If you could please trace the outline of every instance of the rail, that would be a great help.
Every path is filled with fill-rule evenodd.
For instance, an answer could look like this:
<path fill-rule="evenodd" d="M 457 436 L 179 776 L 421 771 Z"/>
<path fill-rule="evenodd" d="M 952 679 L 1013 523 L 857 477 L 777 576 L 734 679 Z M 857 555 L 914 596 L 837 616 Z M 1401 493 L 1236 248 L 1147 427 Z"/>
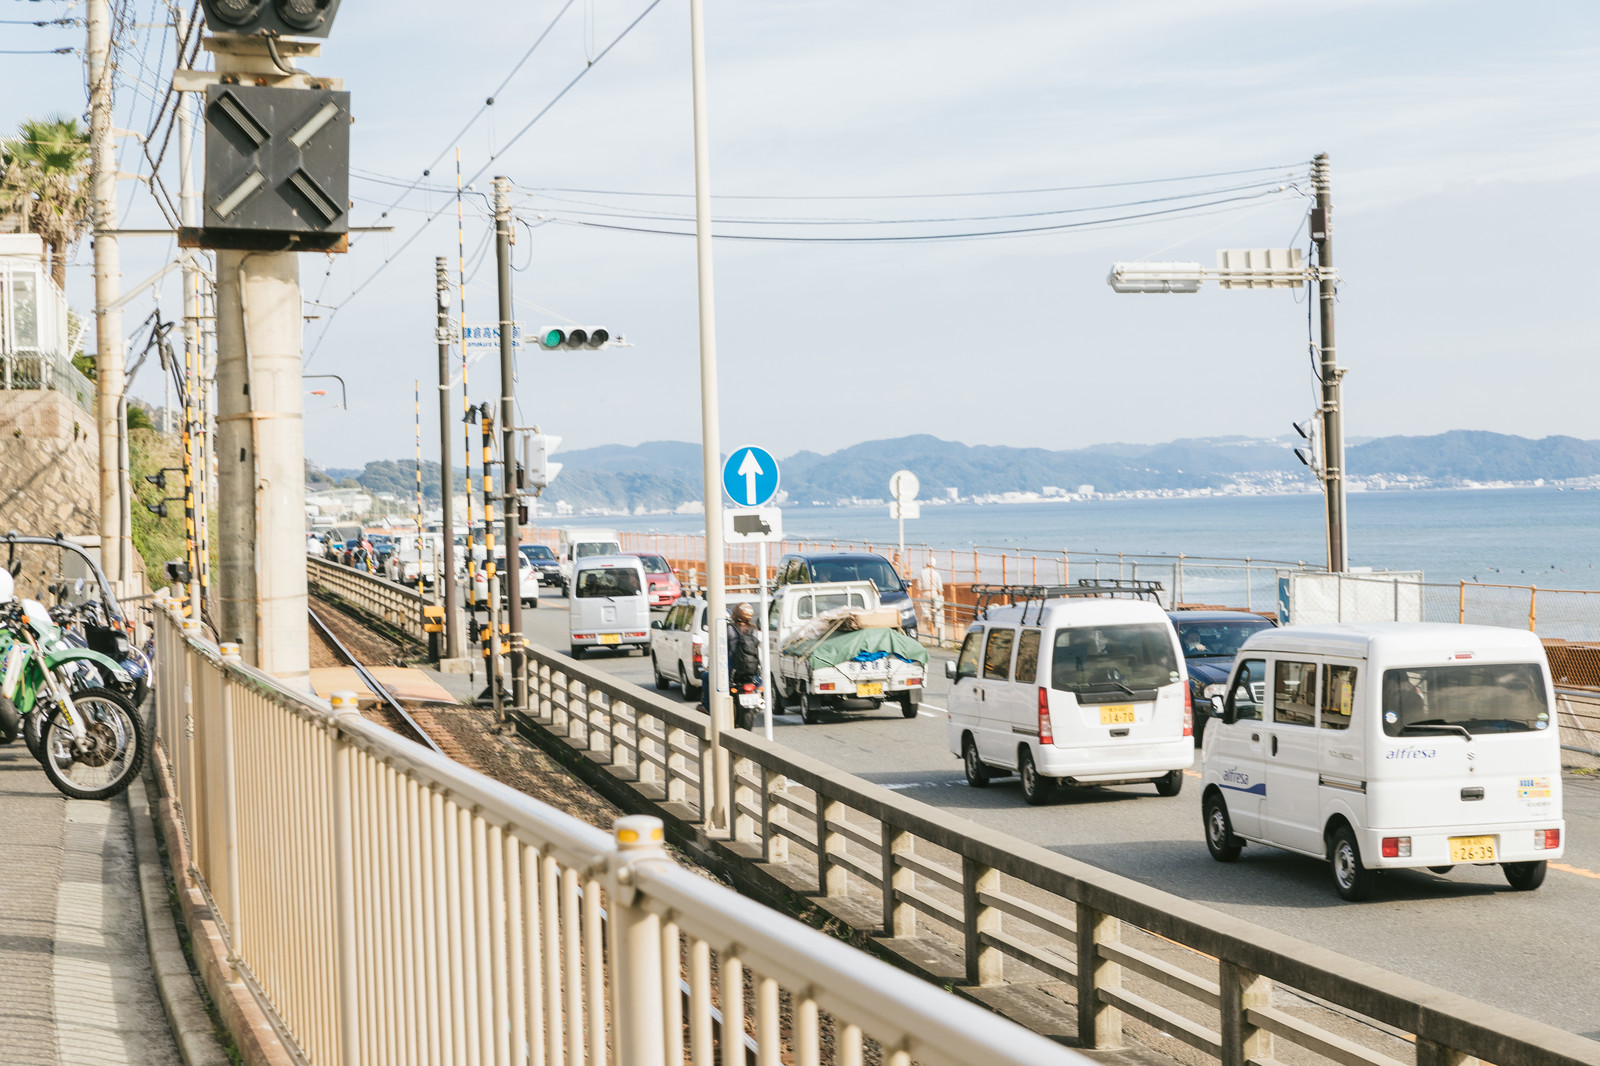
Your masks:
<path fill-rule="evenodd" d="M 713 773 L 727 773 L 732 792 L 725 854 L 736 862 L 752 859 L 790 890 L 807 893 L 910 962 L 953 956 L 973 997 L 1062 982 L 1076 990 L 1075 1025 L 1064 1025 L 1086 1048 L 1122 1047 L 1124 1024 L 1139 1028 L 1141 1040 L 1183 1055 L 1182 1044 L 1231 1065 L 1316 1058 L 1351 1066 L 1459 1064 L 1468 1061 L 1600 1064 L 1598 1043 L 1394 974 L 1062 856 L 909 799 L 744 731 L 722 734 L 729 764 L 716 768 L 704 716 L 633 686 L 613 682 L 559 654 L 530 648 L 531 713 L 523 728 L 542 729 L 578 749 L 587 763 L 636 789 L 687 834 L 713 837 L 700 785 Z M 1353 1018 L 1371 1039 L 1360 1043 L 1345 1035 Z"/>
<path fill-rule="evenodd" d="M 415 742 L 442 754 L 442 749 L 421 727 L 393 696 L 337 637 L 315 611 L 308 612 L 310 621 L 332 648 L 336 656 L 342 659 L 352 667 L 362 682 L 400 726 L 399 732 Z"/>
<path fill-rule="evenodd" d="M 307 585 L 333 595 L 356 609 L 420 642 L 426 642 L 427 634 L 423 631 L 422 606 L 434 602 L 433 598 L 418 593 L 415 589 L 400 585 L 381 577 L 308 555 L 307 562 Z"/>
<path fill-rule="evenodd" d="M 1088 1059 L 755 903 L 673 862 L 661 847 L 662 822 L 651 817 L 622 817 L 608 834 L 363 720 L 359 715 L 301 693 L 225 654 L 164 605 L 156 611 L 155 732 L 163 785 L 181 818 L 182 853 L 218 921 L 231 968 L 223 980 L 244 982 L 298 1061 L 331 1066 L 383 1063 L 679 1064 L 744 1066 L 745 1041 L 718 1039 L 719 1030 L 752 1035 L 760 1062 L 970 1066 L 1088 1066 Z"/>

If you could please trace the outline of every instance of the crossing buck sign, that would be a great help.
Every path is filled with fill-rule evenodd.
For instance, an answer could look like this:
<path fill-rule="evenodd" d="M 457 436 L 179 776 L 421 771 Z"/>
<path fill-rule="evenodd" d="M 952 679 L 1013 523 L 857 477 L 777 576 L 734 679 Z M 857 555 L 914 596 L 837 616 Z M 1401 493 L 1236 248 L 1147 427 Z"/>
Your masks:
<path fill-rule="evenodd" d="M 198 243 L 201 247 L 258 250 L 307 250 L 344 251 L 348 229 L 350 93 L 342 91 L 221 84 L 206 87 L 204 214 Z"/>

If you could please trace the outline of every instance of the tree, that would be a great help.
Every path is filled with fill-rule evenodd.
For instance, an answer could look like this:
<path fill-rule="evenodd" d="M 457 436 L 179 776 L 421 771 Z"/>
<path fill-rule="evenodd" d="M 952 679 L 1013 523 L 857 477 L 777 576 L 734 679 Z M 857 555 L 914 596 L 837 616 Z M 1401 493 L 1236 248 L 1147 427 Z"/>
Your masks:
<path fill-rule="evenodd" d="M 0 211 L 20 216 L 22 230 L 40 235 L 49 250 L 52 277 L 58 287 L 65 287 L 67 258 L 71 248 L 88 228 L 90 216 L 89 171 L 90 144 L 88 134 L 74 118 L 28 119 L 19 125 L 19 136 L 0 147 Z"/>

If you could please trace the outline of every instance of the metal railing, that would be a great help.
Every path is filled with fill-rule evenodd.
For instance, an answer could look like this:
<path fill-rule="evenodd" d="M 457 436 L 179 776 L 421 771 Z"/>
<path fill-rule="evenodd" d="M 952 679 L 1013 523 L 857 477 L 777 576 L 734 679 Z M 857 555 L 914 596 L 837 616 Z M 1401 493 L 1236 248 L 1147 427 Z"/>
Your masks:
<path fill-rule="evenodd" d="M 744 1066 L 751 1041 L 757 1062 L 975 1066 L 1089 1065 L 1084 1057 L 761 906 L 671 861 L 661 846 L 662 822 L 650 817 L 620 818 L 609 835 L 399 737 L 355 714 L 353 699 L 331 705 L 287 687 L 199 638 L 198 629 L 164 607 L 156 612 L 155 733 L 195 877 L 219 921 L 231 964 L 300 1061 L 319 1065 L 528 1063 L 543 1066 L 662 1066 L 673 1064 Z"/>
<path fill-rule="evenodd" d="M 385 578 L 312 556 L 307 557 L 307 580 L 309 586 L 322 589 L 367 615 L 382 622 L 420 642 L 426 642 L 427 636 L 423 629 L 422 606 L 435 602 L 432 596 L 420 594 L 413 588 L 397 584 Z"/>
<path fill-rule="evenodd" d="M 1140 1040 L 1182 1055 L 1182 1044 L 1234 1066 L 1271 1061 L 1327 1060 L 1349 1066 L 1459 1064 L 1475 1056 L 1487 1062 L 1600 1063 L 1600 1044 L 1339 955 L 1032 845 L 910 799 L 743 731 L 723 734 L 732 790 L 727 853 L 734 862 L 753 855 L 790 891 L 811 892 L 836 913 L 848 913 L 859 932 L 905 946 L 906 959 L 956 956 L 974 995 L 1009 984 L 1041 988 L 1060 981 L 1075 991 L 1076 1034 L 1083 1047 L 1122 1047 L 1124 1023 L 1139 1027 Z M 613 682 L 559 654 L 534 647 L 530 652 L 531 714 L 523 728 L 546 730 L 585 754 L 580 762 L 628 783 L 689 832 L 713 838 L 701 785 L 715 773 L 705 717 L 632 686 Z M 1353 1023 L 1365 1040 L 1345 1035 Z"/>

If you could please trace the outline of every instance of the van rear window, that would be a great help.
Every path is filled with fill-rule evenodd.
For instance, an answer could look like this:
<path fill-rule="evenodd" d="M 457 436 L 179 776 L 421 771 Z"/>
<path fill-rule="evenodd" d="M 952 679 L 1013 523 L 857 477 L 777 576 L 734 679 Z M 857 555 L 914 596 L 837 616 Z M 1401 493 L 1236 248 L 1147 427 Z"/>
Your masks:
<path fill-rule="evenodd" d="M 1172 627 L 1165 623 L 1077 627 L 1060 629 L 1055 635 L 1052 664 L 1052 687 L 1062 691 L 1079 692 L 1152 689 L 1173 683 L 1178 677 L 1178 664 L 1172 648 Z"/>
<path fill-rule="evenodd" d="M 1464 731 L 1473 734 L 1529 731 L 1549 728 L 1550 718 L 1542 669 L 1538 663 L 1493 664 L 1466 664 L 1385 670 L 1382 688 L 1383 731 L 1390 736 L 1445 735 Z"/>
<path fill-rule="evenodd" d="M 640 595 L 641 589 L 639 571 L 629 568 L 583 570 L 578 583 L 577 598 L 603 598 Z"/>
<path fill-rule="evenodd" d="M 615 542 L 602 542 L 580 542 L 576 544 L 574 558 L 580 558 L 621 554 L 620 545 Z"/>

